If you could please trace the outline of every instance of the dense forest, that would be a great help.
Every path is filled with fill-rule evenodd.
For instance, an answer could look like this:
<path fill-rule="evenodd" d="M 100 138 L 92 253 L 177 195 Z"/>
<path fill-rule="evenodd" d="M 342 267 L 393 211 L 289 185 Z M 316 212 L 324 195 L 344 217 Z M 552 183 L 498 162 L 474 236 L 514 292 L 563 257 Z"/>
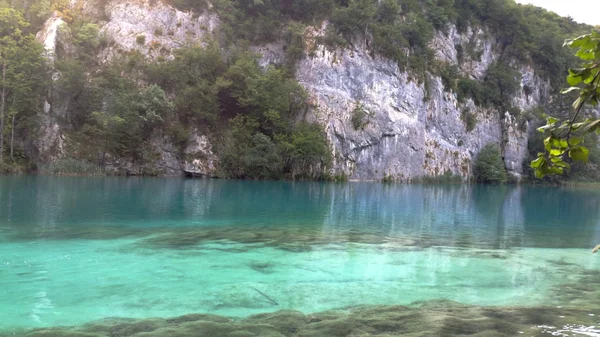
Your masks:
<path fill-rule="evenodd" d="M 264 0 L 217 0 L 213 1 L 173 0 L 168 3 L 179 9 L 200 14 L 206 11 L 216 11 L 221 21 L 214 38 L 197 45 L 184 46 L 171 56 L 148 58 L 136 51 L 122 53 L 121 57 L 105 60 L 98 57 L 108 42 L 95 18 L 86 15 L 81 2 L 73 4 L 65 0 L 1 0 L 0 5 L 0 59 L 2 70 L 0 86 L 0 172 L 38 171 L 46 173 L 116 174 L 114 162 L 127 159 L 141 168 L 136 174 L 157 175 L 150 164 L 156 156 L 149 145 L 157 135 L 168 138 L 177 147 L 178 155 L 183 156 L 191 130 L 198 129 L 210 136 L 220 160 L 218 175 L 225 177 L 259 179 L 341 179 L 330 175 L 331 151 L 320 125 L 301 122 L 299 116 L 312 107 L 306 91 L 294 78 L 296 63 L 304 57 L 311 57 L 311 48 L 305 41 L 306 28 L 328 22 L 326 34 L 317 41 L 329 49 L 344 48 L 356 43 L 365 43 L 373 54 L 393 60 L 416 81 L 427 86 L 431 76 L 441 76 L 446 91 L 456 94 L 458 101 L 470 99 L 477 105 L 510 112 L 533 122 L 545 113 L 568 113 L 569 98 L 557 95 L 564 85 L 567 68 L 576 62 L 570 50 L 562 48 L 563 40 L 591 31 L 589 27 L 533 6 L 518 5 L 512 0 Z M 452 26 L 460 32 L 479 27 L 495 39 L 495 47 L 500 56 L 480 81 L 461 74 L 457 67 L 436 60 L 431 44 L 436 31 L 447 32 Z M 69 104 L 62 124 L 68 140 L 65 158 L 48 163 L 40 160 L 36 152 L 40 117 L 45 101 L 59 96 Z M 515 63 L 528 64 L 551 83 L 557 98 L 533 111 L 520 111 L 511 105 L 511 98 L 520 85 Z M 58 13 L 68 25 L 59 27 L 63 43 L 57 49 L 53 63 L 35 36 L 51 13 Z M 285 62 L 276 66 L 261 67 L 258 56 L 248 47 L 273 41 L 285 41 Z M 587 164 L 574 165 L 571 175 L 596 179 L 597 170 Z M 537 135 L 530 140 L 530 153 L 534 158 L 543 146 Z M 600 163 L 600 153 L 593 144 L 590 159 L 593 164 Z M 460 47 L 460 55 L 477 57 L 475 49 Z M 360 127 L 360 116 L 356 117 L 355 125 Z M 138 36 L 139 44 L 144 44 L 143 36 Z M 590 135 L 589 143 L 596 144 Z"/>

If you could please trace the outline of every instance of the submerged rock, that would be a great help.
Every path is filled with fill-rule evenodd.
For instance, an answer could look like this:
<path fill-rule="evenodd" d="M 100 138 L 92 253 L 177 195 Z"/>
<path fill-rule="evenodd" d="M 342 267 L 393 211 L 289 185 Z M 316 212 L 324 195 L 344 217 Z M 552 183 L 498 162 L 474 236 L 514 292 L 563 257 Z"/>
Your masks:
<path fill-rule="evenodd" d="M 445 300 L 435 300 L 416 303 L 409 306 L 393 306 L 385 305 L 365 306 L 307 315 L 294 311 L 285 310 L 273 313 L 262 314 L 236 320 L 218 316 L 194 314 L 169 319 L 115 320 L 105 320 L 79 327 L 65 328 L 40 329 L 24 333 L 16 333 L 12 336 L 43 337 L 65 336 L 72 337 L 202 337 L 297 337 L 394 336 L 419 337 L 444 336 L 514 337 L 526 331 L 528 336 L 553 336 L 552 332 L 560 331 L 565 336 L 577 336 L 579 332 L 597 325 L 597 318 L 588 314 L 596 305 L 590 302 L 577 308 L 529 307 L 486 307 L 467 305 Z"/>

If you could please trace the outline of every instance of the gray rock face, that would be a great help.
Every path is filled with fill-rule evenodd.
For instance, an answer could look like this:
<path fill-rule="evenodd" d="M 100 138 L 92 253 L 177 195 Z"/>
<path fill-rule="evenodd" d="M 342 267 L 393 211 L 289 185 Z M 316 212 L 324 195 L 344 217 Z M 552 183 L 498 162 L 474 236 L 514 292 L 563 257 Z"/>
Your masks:
<path fill-rule="evenodd" d="M 212 146 L 207 136 L 200 134 L 196 129 L 192 134 L 185 150 L 182 169 L 187 172 L 193 173 L 194 175 L 209 176 L 215 172 L 218 165 L 218 156 L 212 151 Z"/>
<path fill-rule="evenodd" d="M 48 161 L 62 156 L 64 149 L 64 137 L 58 120 L 64 116 L 63 102 L 55 101 L 54 97 L 50 94 L 43 103 L 43 109 L 39 116 L 40 122 L 39 138 L 34 142 L 39 152 L 39 161 Z M 42 30 L 36 35 L 36 39 L 43 44 L 47 53 L 50 62 L 54 62 L 59 36 L 58 32 L 59 28 L 65 22 L 59 17 L 54 15 L 47 20 Z M 53 78 L 56 79 L 58 75 L 54 74 Z"/>
<path fill-rule="evenodd" d="M 455 94 L 445 91 L 440 78 L 429 76 L 427 86 L 414 80 L 409 72 L 401 70 L 393 61 L 373 56 L 366 46 L 359 43 L 348 49 L 332 51 L 317 45 L 310 57 L 303 58 L 297 66 L 297 79 L 306 88 L 316 108 L 301 118 L 323 125 L 334 156 L 333 174 L 344 173 L 352 179 L 365 180 L 377 180 L 387 177 L 403 181 L 448 173 L 468 177 L 472 174 L 472 162 L 481 148 L 488 143 L 495 143 L 501 147 L 507 169 L 518 178 L 522 173 L 522 164 L 527 154 L 528 124 L 508 112 L 476 107 L 472 101 L 458 102 Z M 138 50 L 148 57 L 171 57 L 173 50 L 187 44 L 200 42 L 219 26 L 219 18 L 209 10 L 199 16 L 179 11 L 161 1 L 143 0 L 108 1 L 86 0 L 85 11 L 98 18 L 101 30 L 109 40 L 109 46 L 98 56 L 103 60 L 108 60 L 124 52 Z M 457 65 L 463 75 L 480 80 L 499 55 L 494 49 L 493 38 L 487 31 L 469 29 L 461 33 L 451 26 L 446 33 L 437 33 L 431 44 L 439 61 Z M 211 175 L 218 166 L 218 160 L 207 137 L 194 131 L 183 154 L 177 154 L 168 140 L 158 137 L 154 141 L 156 152 L 160 154 L 155 168 L 165 174 L 180 174 L 182 170 Z M 525 112 L 549 98 L 550 84 L 535 74 L 532 68 L 522 65 L 515 65 L 523 74 L 521 89 L 513 99 L 513 104 Z M 272 43 L 252 48 L 262 55 L 261 65 L 284 62 L 283 43 Z M 41 39 L 50 50 L 56 43 L 53 31 L 57 26 L 55 17 L 47 23 Z M 49 120 L 44 122 L 48 130 L 41 143 L 55 144 L 50 139 L 59 139 L 58 125 Z M 476 115 L 476 127 L 468 133 L 461 116 L 464 110 Z M 353 112 L 358 106 L 366 112 L 363 125 L 356 129 L 352 122 Z M 325 26 L 311 29 L 307 35 L 307 46 L 316 46 L 315 37 L 324 34 Z M 473 53 L 460 52 L 469 48 Z"/>
<path fill-rule="evenodd" d="M 104 14 L 108 21 L 102 24 L 101 32 L 109 38 L 110 46 L 104 50 L 102 58 L 106 60 L 120 53 L 137 50 L 150 57 L 162 56 L 167 58 L 171 56 L 173 50 L 189 44 L 201 42 L 205 38 L 212 35 L 212 31 L 218 26 L 218 19 L 215 14 L 208 12 L 198 16 L 193 14 L 180 11 L 160 1 L 149 1 L 110 1 L 103 5 Z"/>
<path fill-rule="evenodd" d="M 498 144 L 502 149 L 507 169 L 517 177 L 521 177 L 523 161 L 527 154 L 527 136 L 528 126 L 526 122 L 519 124 L 518 119 L 508 113 L 479 108 L 470 101 L 462 104 L 457 101 L 456 95 L 445 91 L 440 78 L 430 76 L 428 90 L 424 84 L 410 79 L 410 73 L 400 70 L 396 64 L 388 60 L 371 56 L 367 48 L 358 44 L 351 49 L 331 51 L 322 46 L 317 47 L 315 56 L 301 61 L 297 68 L 297 78 L 308 91 L 317 107 L 307 118 L 324 126 L 335 157 L 334 174 L 346 173 L 351 179 L 366 180 L 378 180 L 386 177 L 406 181 L 425 176 L 433 176 L 450 173 L 467 177 L 472 173 L 472 161 L 481 148 L 488 143 Z M 440 60 L 458 65 L 462 72 L 475 78 L 482 78 L 487 68 L 496 60 L 490 41 L 481 39 L 482 32 L 469 31 L 460 36 L 452 27 L 447 35 L 438 34 L 432 43 Z M 530 68 L 520 67 L 524 74 L 520 92 L 513 98 L 515 106 L 526 111 L 539 104 L 548 91 L 549 85 L 537 77 Z M 475 43 L 481 54 L 480 60 L 469 59 L 468 55 L 463 55 L 463 61 L 458 64 L 456 46 L 466 43 Z M 357 106 L 362 106 L 368 113 L 365 126 L 356 130 L 351 120 L 353 112 Z M 477 122 L 474 130 L 468 132 L 460 116 L 464 109 L 476 114 Z M 527 97 L 522 87 L 528 85 L 534 89 Z"/>
<path fill-rule="evenodd" d="M 107 171 L 123 174 L 124 173 L 136 175 L 141 174 L 152 174 L 168 176 L 181 176 L 184 172 L 188 172 L 198 176 L 211 176 L 215 172 L 218 161 L 217 157 L 212 151 L 212 147 L 207 137 L 195 131 L 191 134 L 188 144 L 182 153 L 171 143 L 169 139 L 158 135 L 154 137 L 150 140 L 150 145 L 156 154 L 156 158 L 152 163 L 137 164 L 112 158 L 108 158 Z"/>

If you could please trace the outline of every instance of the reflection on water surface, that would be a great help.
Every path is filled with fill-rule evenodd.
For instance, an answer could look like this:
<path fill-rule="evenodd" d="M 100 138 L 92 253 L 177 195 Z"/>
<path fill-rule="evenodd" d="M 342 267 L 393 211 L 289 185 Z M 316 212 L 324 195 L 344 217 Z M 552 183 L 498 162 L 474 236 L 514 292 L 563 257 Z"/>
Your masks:
<path fill-rule="evenodd" d="M 370 336 L 407 336 L 468 335 L 487 336 L 600 335 L 594 326 L 600 326 L 600 261 L 589 251 L 600 239 L 598 192 L 594 190 L 574 190 L 530 187 L 387 185 L 368 183 L 342 184 L 161 179 L 0 177 L 0 288 L 0 330 L 76 326 L 65 330 L 36 330 L 31 335 L 108 336 Z"/>

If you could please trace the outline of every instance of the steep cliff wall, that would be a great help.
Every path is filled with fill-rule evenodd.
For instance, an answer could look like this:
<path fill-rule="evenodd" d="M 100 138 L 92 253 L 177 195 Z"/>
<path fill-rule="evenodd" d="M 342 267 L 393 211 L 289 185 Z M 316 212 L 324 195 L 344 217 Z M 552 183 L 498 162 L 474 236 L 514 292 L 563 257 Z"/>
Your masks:
<path fill-rule="evenodd" d="M 331 50 L 324 46 L 316 44 L 316 37 L 324 34 L 325 26 L 315 28 L 306 34 L 307 44 L 315 48 L 297 63 L 296 78 L 309 92 L 314 108 L 298 119 L 318 122 L 325 129 L 334 157 L 333 174 L 345 174 L 352 179 L 377 180 L 387 177 L 403 181 L 449 173 L 469 177 L 472 173 L 472 161 L 484 145 L 491 142 L 500 145 L 508 171 L 518 178 L 522 173 L 522 165 L 526 156 L 529 127 L 527 122 L 505 111 L 478 107 L 469 99 L 460 104 L 455 94 L 444 89 L 441 78 L 429 75 L 424 82 L 415 80 L 409 71 L 403 71 L 392 61 L 375 56 L 364 43 L 358 42 L 346 49 Z M 136 49 L 151 58 L 169 58 L 175 48 L 202 41 L 219 27 L 219 18 L 209 10 L 199 15 L 179 11 L 160 1 L 130 1 L 86 2 L 86 11 L 95 16 L 109 43 L 98 56 L 105 61 Z M 438 32 L 431 44 L 438 60 L 457 65 L 463 75 L 475 79 L 482 79 L 487 69 L 499 56 L 494 47 L 493 36 L 481 30 L 458 33 L 454 26 L 445 33 Z M 205 135 L 194 132 L 185 156 L 176 155 L 167 139 L 157 136 L 153 143 L 161 157 L 155 164 L 158 171 L 169 175 L 180 174 L 183 169 L 211 175 L 219 165 L 209 140 Z M 523 76 L 518 93 L 513 98 L 513 105 L 524 112 L 540 104 L 549 97 L 550 85 L 534 73 L 533 69 L 525 65 L 515 64 Z M 283 43 L 272 43 L 254 47 L 262 56 L 262 65 L 284 62 Z M 60 152 L 62 148 L 60 126 L 54 119 L 45 118 L 41 144 L 61 144 L 53 149 Z M 57 18 L 51 18 L 39 36 L 51 51 L 54 47 L 57 35 L 52 33 L 60 23 Z M 364 125 L 358 128 L 352 123 L 353 112 L 358 106 L 365 111 Z M 457 46 L 468 46 L 475 49 L 480 57 L 463 56 L 459 61 Z M 473 114 L 477 120 L 473 130 L 468 131 L 461 115 L 466 111 Z M 49 151 L 47 145 L 39 147 L 42 153 Z M 53 106 L 60 106 L 61 102 L 55 102 Z"/>
<path fill-rule="evenodd" d="M 359 44 L 350 49 L 331 51 L 324 46 L 318 46 L 313 57 L 304 58 L 298 66 L 297 77 L 310 93 L 318 108 L 307 118 L 316 120 L 324 126 L 334 150 L 336 173 L 345 172 L 350 178 L 365 180 L 391 177 L 397 180 L 408 180 L 424 176 L 435 176 L 448 172 L 466 177 L 471 174 L 472 161 L 481 148 L 489 142 L 500 145 L 508 171 L 517 177 L 521 177 L 523 161 L 527 155 L 528 123 L 517 119 L 508 112 L 477 107 L 471 99 L 462 104 L 458 102 L 455 94 L 444 90 L 441 78 L 429 76 L 428 86 L 411 79 L 410 73 L 401 71 L 395 63 L 372 55 L 366 47 Z M 482 79 L 487 69 L 499 56 L 493 52 L 491 40 L 481 31 L 459 34 L 453 26 L 447 34 L 438 33 L 432 45 L 439 60 L 458 65 L 462 73 L 477 79 Z M 513 105 L 524 112 L 538 105 L 549 96 L 549 84 L 538 77 L 529 66 L 517 66 L 523 75 L 520 92 L 513 98 Z M 456 45 L 466 45 L 474 40 L 481 56 L 477 61 L 466 57 L 458 63 Z M 351 121 L 353 111 L 359 103 L 370 115 L 364 129 L 356 129 Z M 460 114 L 466 109 L 476 116 L 477 122 L 474 130 L 468 131 Z M 532 94 L 526 95 L 524 86 L 533 87 Z"/>

